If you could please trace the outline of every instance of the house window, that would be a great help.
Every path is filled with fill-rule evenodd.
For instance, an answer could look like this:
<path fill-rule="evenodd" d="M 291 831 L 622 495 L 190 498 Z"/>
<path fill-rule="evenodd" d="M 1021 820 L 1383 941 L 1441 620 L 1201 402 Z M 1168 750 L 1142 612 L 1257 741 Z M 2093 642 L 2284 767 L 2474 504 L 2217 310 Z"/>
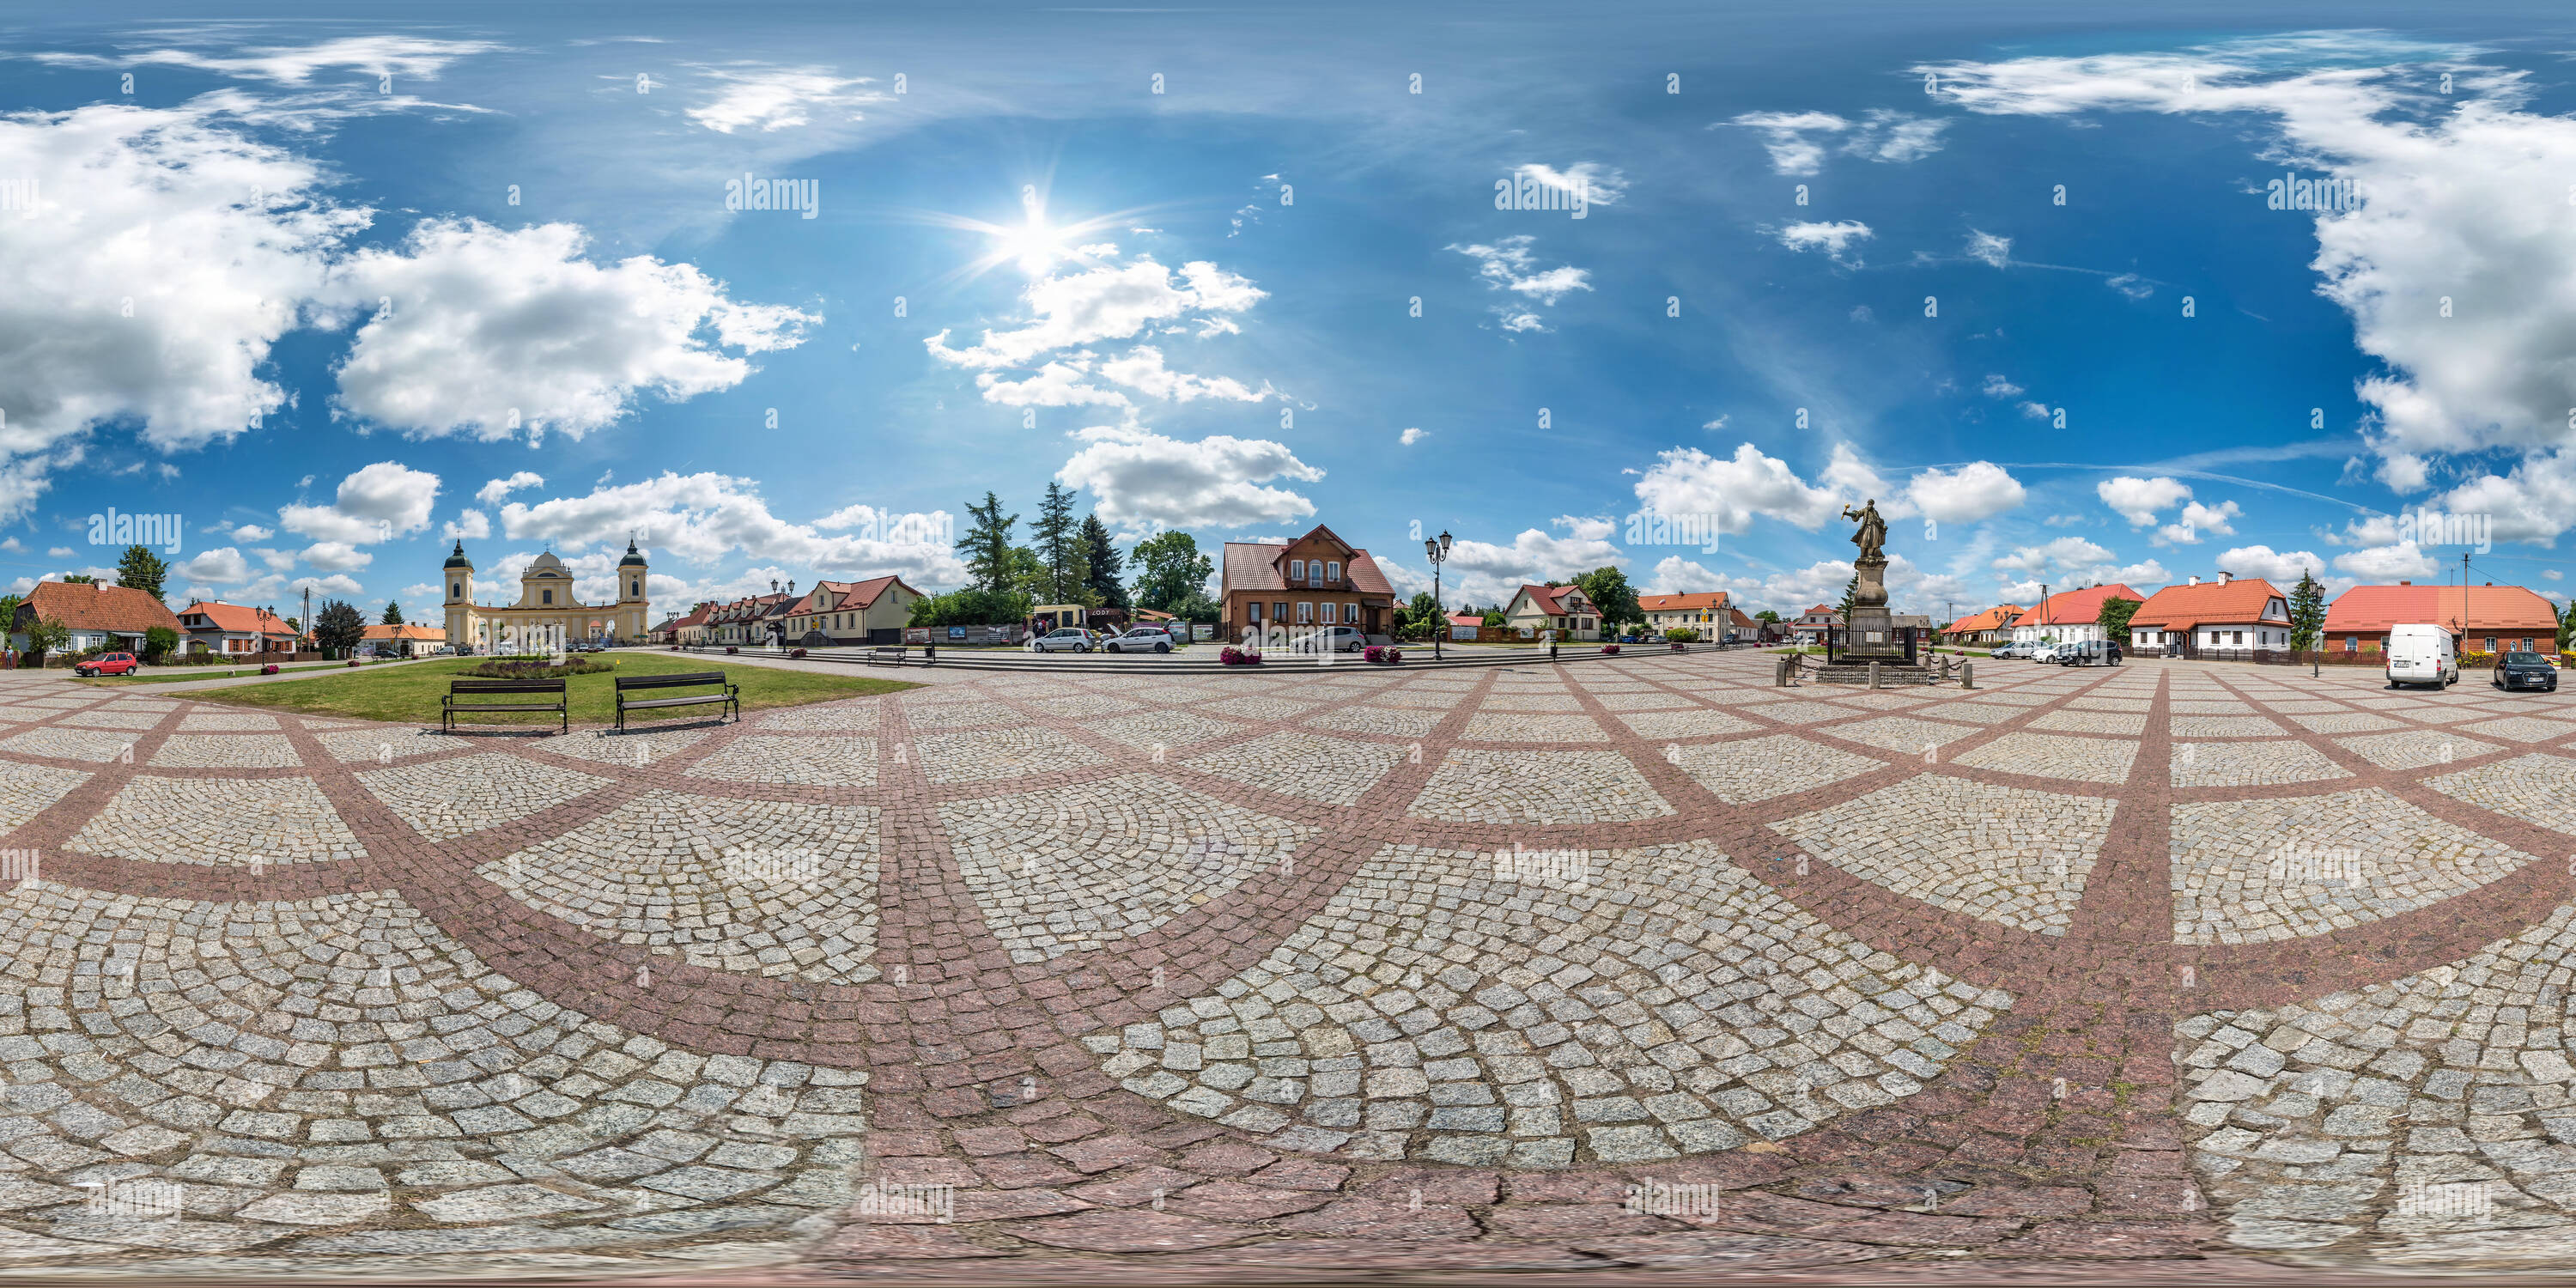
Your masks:
<path fill-rule="evenodd" d="M 1289 577 L 1293 580 L 1302 580 L 1305 576 L 1305 561 L 1300 559 L 1291 561 Z"/>
<path fill-rule="evenodd" d="M 2496 651 L 2496 637 L 2485 637 L 2485 652 L 2492 653 Z"/>
<path fill-rule="evenodd" d="M 1337 609 L 1335 604 L 1331 602 L 1326 602 L 1320 605 L 1320 623 L 1328 625 L 1335 624 L 1337 617 Z"/>
<path fill-rule="evenodd" d="M 1249 601 L 1247 605 L 1247 622 L 1258 625 L 1263 619 L 1262 614 L 1263 605 L 1258 601 Z"/>
<path fill-rule="evenodd" d="M 1305 601 L 1299 601 L 1296 605 L 1296 622 L 1300 625 L 1310 624 L 1312 617 L 1313 603 Z"/>
<path fill-rule="evenodd" d="M 1326 577 L 1328 581 L 1339 581 L 1341 574 L 1341 565 L 1337 560 L 1326 563 Z"/>

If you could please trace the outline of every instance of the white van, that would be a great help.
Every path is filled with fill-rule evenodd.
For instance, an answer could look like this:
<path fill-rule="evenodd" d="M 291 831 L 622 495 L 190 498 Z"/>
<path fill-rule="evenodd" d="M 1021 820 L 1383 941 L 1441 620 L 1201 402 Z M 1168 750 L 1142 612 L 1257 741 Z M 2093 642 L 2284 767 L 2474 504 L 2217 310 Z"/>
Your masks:
<path fill-rule="evenodd" d="M 2458 682 L 2459 670 L 2455 643 L 2452 633 L 2441 626 L 2428 624 L 2396 624 L 2390 628 L 2386 652 L 2386 672 L 2390 688 L 2405 684 L 2430 684 L 2438 688 Z"/>

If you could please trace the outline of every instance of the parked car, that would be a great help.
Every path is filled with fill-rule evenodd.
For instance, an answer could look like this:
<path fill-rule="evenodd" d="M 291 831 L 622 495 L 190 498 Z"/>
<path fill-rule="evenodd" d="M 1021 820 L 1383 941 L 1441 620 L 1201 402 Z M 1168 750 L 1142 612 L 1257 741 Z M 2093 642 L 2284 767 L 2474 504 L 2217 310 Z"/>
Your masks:
<path fill-rule="evenodd" d="M 2012 641 L 1992 648 L 1988 656 L 1993 659 L 2010 659 L 2027 657 L 2031 647 L 2024 642 Z"/>
<path fill-rule="evenodd" d="M 2046 663 L 2054 660 L 2055 651 L 2063 646 L 2054 642 L 2038 642 L 2030 645 L 2029 650 L 2025 655 L 2028 660 L 2039 663 Z"/>
<path fill-rule="evenodd" d="M 2058 646 L 2053 656 L 2054 662 L 2063 666 L 2120 665 L 2122 655 L 2118 643 L 2106 641 L 2083 641 Z"/>
<path fill-rule="evenodd" d="M 1057 629 L 1031 639 L 1027 647 L 1029 651 L 1046 652 L 1064 651 L 1091 652 L 1095 642 L 1093 634 L 1085 628 L 1068 627 Z"/>
<path fill-rule="evenodd" d="M 1173 638 L 1162 628 L 1150 626 L 1136 626 L 1120 635 L 1106 640 L 1102 647 L 1109 652 L 1144 652 L 1167 653 L 1173 649 Z"/>
<path fill-rule="evenodd" d="M 2407 684 L 2428 684 L 2440 689 L 2457 682 L 2459 677 L 2456 643 L 2452 632 L 2440 626 L 2429 624 L 2394 624 L 2388 634 L 2385 670 L 2389 688 Z"/>
<path fill-rule="evenodd" d="M 1366 635 L 1354 626 L 1335 625 L 1315 628 L 1312 632 L 1299 636 L 1292 646 L 1295 652 L 1360 652 L 1367 646 Z"/>
<path fill-rule="evenodd" d="M 103 675 L 130 675 L 138 669 L 139 664 L 133 654 L 125 652 L 112 652 L 78 663 L 74 667 L 75 674 L 84 677 L 93 677 Z"/>
<path fill-rule="evenodd" d="M 2527 689 L 2554 692 L 2557 685 L 2557 669 L 2540 653 L 2516 651 L 2503 653 L 2498 656 L 2491 678 L 2492 686 L 2504 690 Z"/>

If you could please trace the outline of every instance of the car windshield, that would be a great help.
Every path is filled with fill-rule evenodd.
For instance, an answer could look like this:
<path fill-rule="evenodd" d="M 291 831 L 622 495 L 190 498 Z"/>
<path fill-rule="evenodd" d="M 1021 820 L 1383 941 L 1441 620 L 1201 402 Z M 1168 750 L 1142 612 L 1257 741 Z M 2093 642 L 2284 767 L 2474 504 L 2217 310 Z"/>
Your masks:
<path fill-rule="evenodd" d="M 2532 652 L 2514 652 L 2504 655 L 2504 661 L 2509 664 L 2522 665 L 2546 665 L 2545 659 L 2539 654 Z"/>

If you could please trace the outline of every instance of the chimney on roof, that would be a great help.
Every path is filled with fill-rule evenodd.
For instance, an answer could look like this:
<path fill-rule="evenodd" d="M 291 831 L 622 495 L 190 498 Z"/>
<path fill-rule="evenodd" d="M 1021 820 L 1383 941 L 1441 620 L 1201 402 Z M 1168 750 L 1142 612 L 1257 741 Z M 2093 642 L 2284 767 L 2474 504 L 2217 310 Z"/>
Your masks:
<path fill-rule="evenodd" d="M 2220 569 L 2218 575 L 2218 584 L 2223 586 L 2228 584 L 2231 580 L 2232 575 L 2228 570 Z"/>
<path fill-rule="evenodd" d="M 2192 586 L 2196 586 L 2200 584 L 2200 577 L 2196 574 L 2189 575 L 2188 584 Z"/>
<path fill-rule="evenodd" d="M 2411 586 L 2411 581 L 2405 580 L 2401 580 L 2398 584 L 2401 586 Z"/>

